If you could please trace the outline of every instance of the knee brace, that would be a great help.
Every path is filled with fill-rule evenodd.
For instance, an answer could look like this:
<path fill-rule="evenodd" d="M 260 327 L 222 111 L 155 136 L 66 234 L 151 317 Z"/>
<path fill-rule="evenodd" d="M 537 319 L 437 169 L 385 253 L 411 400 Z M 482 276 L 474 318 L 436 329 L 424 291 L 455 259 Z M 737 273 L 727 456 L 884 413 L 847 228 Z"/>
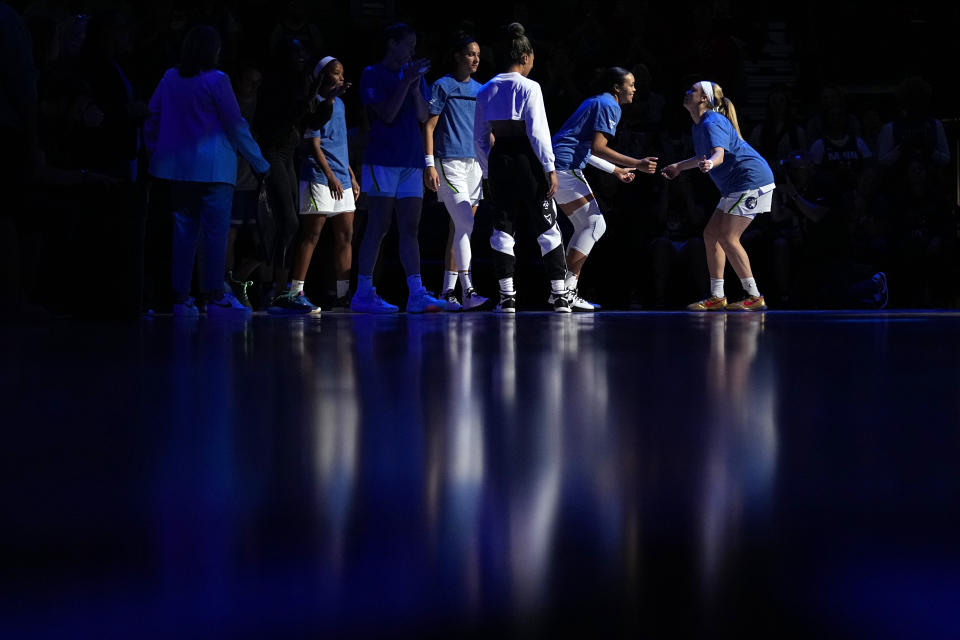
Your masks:
<path fill-rule="evenodd" d="M 490 240 L 491 248 L 495 251 L 512 256 L 514 256 L 514 247 L 515 241 L 513 237 L 505 232 L 496 229 L 492 232 Z"/>
<path fill-rule="evenodd" d="M 590 253 L 595 243 L 599 240 L 606 230 L 606 224 L 596 200 L 592 200 L 573 212 L 569 217 L 574 229 L 570 242 L 570 248 L 574 249 L 586 256 Z"/>

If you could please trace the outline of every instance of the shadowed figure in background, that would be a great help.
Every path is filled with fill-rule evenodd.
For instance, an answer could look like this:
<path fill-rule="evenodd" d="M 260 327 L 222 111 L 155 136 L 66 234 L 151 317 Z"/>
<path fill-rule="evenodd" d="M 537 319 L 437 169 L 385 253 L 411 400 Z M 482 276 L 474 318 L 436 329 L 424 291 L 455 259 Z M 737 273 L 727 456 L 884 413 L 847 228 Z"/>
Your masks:
<path fill-rule="evenodd" d="M 243 154 L 256 174 L 263 176 L 270 169 L 242 116 L 228 76 L 216 69 L 220 46 L 219 34 L 211 27 L 202 26 L 193 28 L 185 40 L 180 66 L 167 71 L 150 100 L 151 115 L 145 130 L 148 147 L 151 152 L 150 173 L 157 178 L 170 181 L 170 196 L 174 219 L 172 269 L 175 315 L 193 317 L 200 313 L 189 293 L 198 238 L 202 241 L 204 264 L 201 275 L 202 292 L 208 295 L 208 312 L 212 315 L 248 315 L 252 309 L 241 304 L 233 294 L 224 292 L 224 271 L 233 192 L 237 174 L 237 152 Z"/>

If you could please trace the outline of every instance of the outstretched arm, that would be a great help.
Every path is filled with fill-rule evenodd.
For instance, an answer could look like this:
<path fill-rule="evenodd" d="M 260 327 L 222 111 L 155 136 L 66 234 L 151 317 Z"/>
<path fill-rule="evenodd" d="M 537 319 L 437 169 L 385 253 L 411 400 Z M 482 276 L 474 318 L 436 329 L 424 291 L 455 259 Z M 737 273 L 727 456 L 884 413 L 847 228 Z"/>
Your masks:
<path fill-rule="evenodd" d="M 723 163 L 724 159 L 724 149 L 721 147 L 715 147 L 709 159 L 705 154 L 698 162 L 697 165 L 701 171 L 701 172 L 706 173 Z"/>
<path fill-rule="evenodd" d="M 685 160 L 665 166 L 661 172 L 664 177 L 668 179 L 674 179 L 683 171 L 695 168 L 699 163 L 699 159 L 695 156 Z"/>
<path fill-rule="evenodd" d="M 636 168 L 645 173 L 652 174 L 656 172 L 658 158 L 654 157 L 649 157 L 642 159 L 636 159 L 618 152 L 612 149 L 608 145 L 608 134 L 596 130 L 591 148 L 591 154 L 620 166 Z"/>

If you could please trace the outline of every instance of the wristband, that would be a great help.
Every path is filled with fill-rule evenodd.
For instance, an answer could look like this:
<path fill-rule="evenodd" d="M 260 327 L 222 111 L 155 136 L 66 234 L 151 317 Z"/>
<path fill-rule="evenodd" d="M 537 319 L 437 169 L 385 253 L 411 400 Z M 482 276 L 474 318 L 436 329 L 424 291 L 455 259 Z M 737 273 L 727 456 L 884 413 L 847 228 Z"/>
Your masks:
<path fill-rule="evenodd" d="M 435 165 L 434 155 L 425 155 L 425 161 L 426 167 L 434 167 Z"/>
<path fill-rule="evenodd" d="M 616 166 L 608 161 L 591 154 L 587 159 L 587 163 L 606 173 L 614 173 Z"/>

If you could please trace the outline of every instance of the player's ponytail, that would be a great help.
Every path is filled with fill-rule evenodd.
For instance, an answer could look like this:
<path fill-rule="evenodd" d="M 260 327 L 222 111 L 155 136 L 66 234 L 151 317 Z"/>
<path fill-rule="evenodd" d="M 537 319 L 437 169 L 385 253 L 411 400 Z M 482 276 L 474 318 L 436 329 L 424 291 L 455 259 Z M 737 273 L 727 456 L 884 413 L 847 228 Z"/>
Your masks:
<path fill-rule="evenodd" d="M 736 110 L 731 100 L 723 95 L 722 88 L 713 82 L 713 87 L 715 103 L 715 110 L 719 113 L 727 118 L 732 124 L 739 138 L 743 138 L 739 125 Z"/>

